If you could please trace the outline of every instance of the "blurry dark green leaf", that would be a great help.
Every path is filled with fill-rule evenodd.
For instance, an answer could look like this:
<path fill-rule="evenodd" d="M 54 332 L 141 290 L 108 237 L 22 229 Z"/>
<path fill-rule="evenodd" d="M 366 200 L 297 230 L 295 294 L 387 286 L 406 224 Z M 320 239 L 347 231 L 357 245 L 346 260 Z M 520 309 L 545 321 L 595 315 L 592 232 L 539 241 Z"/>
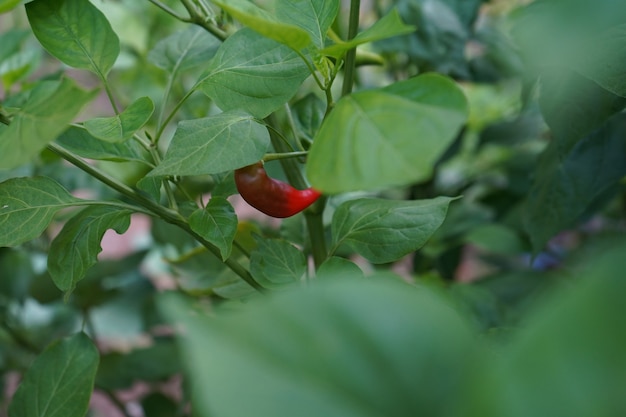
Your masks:
<path fill-rule="evenodd" d="M 613 191 L 622 177 L 626 174 L 626 115 L 618 114 L 602 127 L 578 142 L 567 152 L 560 152 L 555 144 L 551 144 L 541 158 L 534 183 L 528 195 L 525 208 L 525 227 L 530 236 L 534 252 L 540 251 L 547 241 L 561 230 L 572 226 L 589 207 Z"/>
<path fill-rule="evenodd" d="M 0 248 L 0 271 L 2 271 L 2 277 L 0 280 L 0 297 L 4 296 L 9 299 L 13 299 L 23 301 L 29 293 L 28 289 L 30 284 L 34 279 L 35 274 L 31 259 L 31 253 L 18 249 Z"/>
<path fill-rule="evenodd" d="M 212 197 L 205 208 L 196 210 L 189 218 L 189 225 L 192 230 L 219 248 L 222 260 L 226 260 L 231 254 L 233 240 L 237 230 L 237 217 L 231 204 L 224 197 Z"/>
<path fill-rule="evenodd" d="M 94 6 L 90 2 L 81 0 L 36 0 L 26 4 L 26 10 L 33 33 L 48 52 L 69 66 L 89 70 L 97 74 L 100 78 L 104 79 L 112 67 L 120 51 L 119 39 L 111 27 L 105 16 Z"/>
<path fill-rule="evenodd" d="M 325 260 L 316 272 L 316 279 L 324 279 L 337 280 L 359 278 L 363 278 L 364 275 L 362 270 L 354 263 L 348 259 L 332 256 Z"/>
<path fill-rule="evenodd" d="M 279 19 L 272 13 L 260 8 L 250 1 L 246 0 L 216 0 L 213 2 L 222 8 L 245 25 L 262 35 L 277 42 L 281 43 L 295 50 L 302 50 L 312 42 L 307 31 L 295 25 L 290 21 L 286 21 Z M 256 50 L 257 53 L 261 50 Z"/>
<path fill-rule="evenodd" d="M 291 108 L 294 116 L 294 120 L 301 132 L 305 134 L 308 139 L 312 140 L 322 123 L 326 109 L 326 103 L 313 93 L 311 93 L 294 103 Z"/>
<path fill-rule="evenodd" d="M 300 281 L 307 271 L 307 263 L 304 254 L 289 242 L 283 240 L 262 238 L 255 236 L 258 247 L 251 253 L 250 260 L 250 272 L 256 281 L 267 288 L 278 288 L 284 285 Z"/>
<path fill-rule="evenodd" d="M 13 28 L 2 32 L 2 43 L 0 43 L 0 63 L 6 59 L 20 50 L 22 43 L 28 38 L 30 31 L 23 29 Z M 2 1 L 0 1 L 0 13 L 2 6 Z"/>
<path fill-rule="evenodd" d="M 199 84 L 199 89 L 212 99 L 224 111 L 241 109 L 258 118 L 266 117 L 285 103 L 295 94 L 304 80 L 310 75 L 307 67 L 297 54 L 286 46 L 259 35 L 249 29 L 241 29 L 223 43 L 209 65 L 204 76 Z"/>
<path fill-rule="evenodd" d="M 307 32 L 313 44 L 320 49 L 324 47 L 327 32 L 337 16 L 340 2 L 334 1 L 306 0 L 276 0 L 274 7 L 276 12 L 276 17 L 282 22 L 287 22 L 295 25 Z"/>
<path fill-rule="evenodd" d="M 180 122 L 163 160 L 149 175 L 151 176 L 216 174 L 244 166 L 259 161 L 268 149 L 269 143 L 269 136 L 267 130 L 252 117 L 240 111 L 231 111 L 201 119 L 189 120 Z"/>
<path fill-rule="evenodd" d="M 453 199 L 446 197 L 438 197 L 431 200 L 399 201 L 369 198 L 348 201 L 339 206 L 334 214 L 331 227 L 332 233 L 331 251 L 334 252 L 344 245 L 358 253 L 373 263 L 383 263 L 392 262 L 411 252 L 416 250 L 423 246 L 444 221 L 447 212 L 448 206 Z"/>
<path fill-rule="evenodd" d="M 116 116 L 90 119 L 84 122 L 84 126 L 91 135 L 99 139 L 107 142 L 116 143 L 123 142 L 129 139 L 148 122 L 154 110 L 154 105 L 152 101 L 149 97 L 141 97 L 129 105 L 123 112 Z"/>
<path fill-rule="evenodd" d="M 525 247 L 519 235 L 512 229 L 502 224 L 491 223 L 477 227 L 469 232 L 466 238 L 467 243 L 472 244 L 489 251 L 493 253 L 504 254 L 518 254 L 524 251 Z"/>
<path fill-rule="evenodd" d="M 147 163 L 143 155 L 143 151 L 136 141 L 129 141 L 122 143 L 109 143 L 95 138 L 85 129 L 75 126 L 71 126 L 59 136 L 56 141 L 66 149 L 84 158 L 99 160 L 107 160 L 116 162 L 131 161 Z"/>
<path fill-rule="evenodd" d="M 24 177 L 11 179 L 0 184 L 0 246 L 15 246 L 38 237 L 48 226 L 55 214 L 61 209 L 73 206 L 82 201 L 74 197 L 58 183 L 47 177 Z"/>
<path fill-rule="evenodd" d="M 39 62 L 41 54 L 38 49 L 29 48 L 15 53 L 3 59 L 0 58 L 0 79 L 6 90 L 9 90 L 13 84 L 24 78 L 34 70 Z"/>
<path fill-rule="evenodd" d="M 70 80 L 65 78 L 60 81 L 42 81 L 32 91 L 26 103 L 14 116 L 9 126 L 0 123 L 0 169 L 12 169 L 33 159 L 49 143 L 67 128 L 67 124 L 73 121 L 83 106 L 94 98 L 96 91 L 87 92 L 79 88 Z"/>
<path fill-rule="evenodd" d="M 54 416 L 75 417 L 84 417 L 87 412 L 99 359 L 98 351 L 91 340 L 83 333 L 78 333 L 72 337 L 54 342 L 32 363 L 13 398 L 9 408 L 9 416 L 14 417 L 50 417 Z"/>
<path fill-rule="evenodd" d="M 48 269 L 53 280 L 59 289 L 65 292 L 66 296 L 73 291 L 78 281 L 84 278 L 86 271 L 97 262 L 97 256 L 102 250 L 100 244 L 105 232 L 109 229 L 115 230 L 119 234 L 124 233 L 130 225 L 130 210 L 110 206 L 99 205 L 87 207 L 76 214 L 67 222 L 51 244 L 48 257 Z"/>
<path fill-rule="evenodd" d="M 184 30 L 179 31 L 159 41 L 154 48 L 148 55 L 148 60 L 158 67 L 168 72 L 173 75 L 206 63 L 212 58 L 220 44 L 219 40 L 198 26 L 191 25 Z"/>
<path fill-rule="evenodd" d="M 324 48 L 320 53 L 335 57 L 339 57 L 343 55 L 349 50 L 359 45 L 409 33 L 415 32 L 415 27 L 404 24 L 396 9 L 394 9 L 377 21 L 370 27 L 362 32 L 352 39 L 348 41 L 340 43 Z"/>
<path fill-rule="evenodd" d="M 463 403 L 449 400 L 462 398 L 469 368 L 476 363 L 472 332 L 463 318 L 440 297 L 425 288 L 418 289 L 391 280 L 375 280 L 318 283 L 309 287 L 254 299 L 232 312 L 224 312 L 216 317 L 203 317 L 191 312 L 188 301 L 180 299 L 162 299 L 163 310 L 173 322 L 180 322 L 188 330 L 181 339 L 183 354 L 192 383 L 195 409 L 202 415 L 277 417 L 341 416 L 346 417 L 423 415 L 427 416 L 462 415 Z M 246 392 L 246 401 L 241 401 L 240 392 Z"/>
<path fill-rule="evenodd" d="M 156 417 L 169 417 L 177 415 L 180 415 L 180 405 L 173 399 L 160 393 L 150 393 L 141 399 L 141 405 L 145 416 Z"/>
<path fill-rule="evenodd" d="M 383 89 L 360 92 L 342 98 L 323 123 L 310 150 L 307 166 L 307 176 L 316 188 L 332 194 L 349 191 L 378 189 L 391 186 L 405 185 L 430 178 L 437 161 L 452 142 L 467 117 L 467 104 L 463 94 L 453 81 L 436 74 L 426 74 Z"/>

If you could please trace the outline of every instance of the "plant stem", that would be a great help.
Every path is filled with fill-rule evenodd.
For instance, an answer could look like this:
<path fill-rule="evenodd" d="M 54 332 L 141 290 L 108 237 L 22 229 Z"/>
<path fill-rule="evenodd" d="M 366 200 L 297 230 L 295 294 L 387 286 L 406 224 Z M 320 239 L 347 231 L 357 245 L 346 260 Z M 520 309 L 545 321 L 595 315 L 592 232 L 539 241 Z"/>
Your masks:
<path fill-rule="evenodd" d="M 181 0 L 181 2 L 188 12 L 190 17 L 187 21 L 198 25 L 202 27 L 217 38 L 223 41 L 229 36 L 222 30 L 215 25 L 210 21 L 209 16 L 204 16 L 200 14 L 195 6 L 192 1 L 188 0 Z"/>
<path fill-rule="evenodd" d="M 263 157 L 263 161 L 268 162 L 268 161 L 285 159 L 298 157 L 302 156 L 306 156 L 308 153 L 308 151 L 293 151 L 295 152 L 273 153 L 268 153 Z"/>
<path fill-rule="evenodd" d="M 342 88 L 342 97 L 351 93 L 354 80 L 355 71 L 356 65 L 355 67 L 356 48 L 352 48 L 347 52 L 345 57 L 344 80 Z M 351 0 L 350 5 L 349 19 L 348 36 L 347 40 L 350 40 L 354 38 L 358 32 L 359 22 L 360 0 Z"/>
<path fill-rule="evenodd" d="M 218 248 L 194 231 L 191 228 L 185 219 L 177 212 L 162 206 L 159 204 L 140 194 L 130 187 L 120 182 L 98 168 L 91 165 L 78 156 L 56 143 L 52 143 L 48 145 L 48 149 L 59 155 L 66 160 L 87 173 L 135 202 L 146 209 L 153 215 L 184 230 L 216 256 L 221 259 L 221 254 Z M 247 270 L 235 260 L 229 258 L 224 261 L 225 264 L 251 286 L 259 291 L 263 290 L 261 286 L 255 281 Z"/>

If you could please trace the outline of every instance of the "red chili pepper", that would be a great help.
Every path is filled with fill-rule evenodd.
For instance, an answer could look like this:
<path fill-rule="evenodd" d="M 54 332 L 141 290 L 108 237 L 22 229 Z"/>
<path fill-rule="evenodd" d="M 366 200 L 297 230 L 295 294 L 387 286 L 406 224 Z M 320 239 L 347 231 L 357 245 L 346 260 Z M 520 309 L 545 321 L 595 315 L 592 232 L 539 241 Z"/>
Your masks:
<path fill-rule="evenodd" d="M 254 164 L 235 170 L 235 180 L 238 191 L 245 201 L 253 207 L 262 212 L 270 216 L 278 218 L 283 218 L 292 216 L 302 211 L 315 202 L 322 193 L 312 188 L 308 188 L 303 190 L 299 190 L 286 183 L 276 179 L 270 178 L 265 171 L 262 160 Z"/>

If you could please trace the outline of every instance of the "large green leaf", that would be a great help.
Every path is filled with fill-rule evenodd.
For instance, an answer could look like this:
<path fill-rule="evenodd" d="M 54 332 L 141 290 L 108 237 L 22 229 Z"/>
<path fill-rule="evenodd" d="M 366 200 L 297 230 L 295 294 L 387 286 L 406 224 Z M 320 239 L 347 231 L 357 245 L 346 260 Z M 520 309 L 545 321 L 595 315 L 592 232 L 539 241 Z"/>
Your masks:
<path fill-rule="evenodd" d="M 9 408 L 9 416 L 14 417 L 53 417 L 57 416 L 72 417 L 84 417 L 87 412 L 99 360 L 99 352 L 89 337 L 83 333 L 79 333 L 69 338 L 56 341 L 46 348 L 43 353 L 38 356 L 27 371 L 14 396 Z"/>
<path fill-rule="evenodd" d="M 172 74 L 184 71 L 191 68 L 205 64 L 213 57 L 219 46 L 221 44 L 219 40 L 198 26 L 190 26 L 184 30 L 179 31 L 159 41 L 148 55 L 148 60 L 158 67 Z"/>
<path fill-rule="evenodd" d="M 336 44 L 323 49 L 321 54 L 337 57 L 341 56 L 347 51 L 359 45 L 384 39 L 413 32 L 414 32 L 416 27 L 405 25 L 402 21 L 396 9 L 394 9 L 379 20 L 369 28 L 359 34 L 354 38 L 346 42 Z"/>
<path fill-rule="evenodd" d="M 48 52 L 69 66 L 89 70 L 97 74 L 100 78 L 104 79 L 112 67 L 120 51 L 119 40 L 106 18 L 99 10 L 88 1 L 80 0 L 36 0 L 26 4 L 26 10 L 33 33 Z"/>
<path fill-rule="evenodd" d="M 141 97 L 129 105 L 123 112 L 116 116 L 90 119 L 84 122 L 84 126 L 91 135 L 102 140 L 113 143 L 123 142 L 129 139 L 148 122 L 154 110 L 154 105 L 152 101 L 149 97 Z"/>
<path fill-rule="evenodd" d="M 231 36 L 224 42 L 211 62 L 198 87 L 216 103 L 224 111 L 239 109 L 243 110 L 258 118 L 265 117 L 286 103 L 297 91 L 302 83 L 309 75 L 306 65 L 297 54 L 287 47 L 270 39 L 263 37 L 248 29 L 242 29 Z"/>
<path fill-rule="evenodd" d="M 337 15 L 339 8 L 340 1 L 310 0 L 276 0 L 275 5 L 276 17 L 283 22 L 288 22 L 297 26 L 305 30 L 308 34 L 313 44 L 320 49 L 324 47 L 327 32 Z"/>
<path fill-rule="evenodd" d="M 48 226 L 57 211 L 77 204 L 82 201 L 72 196 L 58 183 L 47 177 L 34 177 L 30 178 L 16 178 L 0 183 L 0 247 L 7 246 L 16 246 L 39 236 Z"/>
<path fill-rule="evenodd" d="M 361 199 L 348 201 L 339 206 L 334 214 L 331 227 L 332 233 L 332 253 L 344 246 L 355 251 L 373 263 L 385 263 L 397 260 L 403 256 L 422 247 L 444 221 L 449 204 L 453 199 L 446 197 L 439 197 L 429 200 L 405 201 L 398 201 L 378 199 Z"/>
<path fill-rule="evenodd" d="M 261 238 L 256 236 L 257 248 L 251 253 L 250 262 L 250 272 L 256 281 L 267 288 L 278 288 L 287 284 L 297 282 L 305 275 L 307 268 L 306 258 L 303 253 L 290 243 L 284 240 Z"/>
<path fill-rule="evenodd" d="M 180 122 L 163 160 L 149 175 L 153 176 L 217 174 L 259 161 L 268 149 L 269 143 L 268 131 L 251 116 L 241 112 L 234 111 L 219 114 L 200 119 L 190 120 Z"/>
<path fill-rule="evenodd" d="M 87 92 L 79 88 L 69 79 L 64 79 L 60 81 L 45 81 L 38 84 L 31 93 L 27 101 L 11 121 L 9 127 L 0 123 L 0 169 L 12 169 L 33 159 L 49 143 L 67 128 L 67 124 L 73 120 L 85 104 L 95 97 L 96 91 Z"/>
<path fill-rule="evenodd" d="M 548 240 L 560 231 L 573 225 L 589 208 L 615 189 L 621 179 L 626 173 L 626 116 L 618 113 L 607 124 L 578 142 L 568 152 L 562 152 L 553 143 L 542 156 L 534 183 L 528 195 L 525 207 L 525 225 L 535 252 L 540 251 Z"/>
<path fill-rule="evenodd" d="M 299 27 L 283 20 L 279 20 L 275 15 L 257 6 L 249 0 L 215 0 L 214 3 L 221 7 L 245 25 L 267 38 L 283 44 L 293 49 L 298 51 L 305 48 L 310 44 L 311 40 L 307 32 Z"/>
<path fill-rule="evenodd" d="M 109 229 L 113 229 L 119 234 L 124 233 L 130 225 L 130 210 L 109 206 L 99 205 L 86 208 L 75 215 L 67 222 L 51 244 L 48 257 L 48 270 L 54 282 L 59 289 L 69 294 L 80 280 L 84 278 L 86 271 L 97 262 L 97 256 L 102 250 L 100 244 L 105 232 Z"/>
<path fill-rule="evenodd" d="M 398 185 L 405 185 L 427 179 L 431 176 L 435 164 L 457 135 L 467 116 L 467 106 L 464 95 L 450 79 L 434 74 L 427 74 L 381 89 L 356 93 L 341 99 L 322 125 L 311 148 L 307 165 L 307 175 L 314 187 L 328 193 L 336 193 L 358 190 L 369 190 Z"/>
<path fill-rule="evenodd" d="M 198 234 L 219 248 L 222 260 L 226 260 L 231 255 L 233 241 L 237 230 L 237 217 L 231 204 L 224 197 L 212 197 L 205 208 L 194 211 L 189 218 L 189 226 Z"/>
<path fill-rule="evenodd" d="M 186 330 L 181 342 L 187 369 L 191 377 L 195 410 L 202 416 L 312 417 L 327 416 L 357 417 L 392 416 L 447 416 L 462 415 L 463 405 L 461 401 L 471 366 L 476 364 L 472 333 L 468 324 L 447 302 L 426 288 L 417 289 L 395 280 L 374 277 L 369 280 L 345 280 L 320 282 L 310 286 L 254 299 L 231 312 L 224 311 L 215 318 L 191 313 L 188 300 L 165 298 L 162 302 L 163 309 L 173 322 L 180 322 Z M 245 391 L 246 401 L 240 398 Z"/>
<path fill-rule="evenodd" d="M 129 141 L 121 143 L 110 143 L 97 139 L 91 135 L 86 129 L 75 126 L 71 126 L 55 140 L 66 149 L 84 158 L 99 160 L 107 160 L 119 162 L 124 161 L 133 161 L 148 164 L 144 155 L 144 151 L 136 141 Z"/>

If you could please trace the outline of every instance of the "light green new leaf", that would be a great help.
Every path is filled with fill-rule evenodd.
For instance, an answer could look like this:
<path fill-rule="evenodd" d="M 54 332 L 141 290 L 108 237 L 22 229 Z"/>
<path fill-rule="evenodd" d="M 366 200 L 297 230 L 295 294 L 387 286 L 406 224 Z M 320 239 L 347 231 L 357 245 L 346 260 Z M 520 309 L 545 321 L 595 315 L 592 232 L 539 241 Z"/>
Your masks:
<path fill-rule="evenodd" d="M 221 311 L 208 317 L 190 310 L 190 303 L 183 299 L 163 298 L 160 303 L 166 316 L 187 330 L 181 336 L 182 355 L 190 377 L 194 410 L 200 415 L 217 415 L 223 417 L 304 417 L 459 416 L 463 415 L 465 389 L 471 382 L 471 366 L 477 366 L 476 340 L 471 327 L 449 302 L 426 288 L 415 288 L 403 283 L 374 276 L 370 279 L 317 282 L 307 287 L 296 288 L 253 299 L 233 311 Z M 246 392 L 246 401 L 241 400 L 241 392 Z"/>
<path fill-rule="evenodd" d="M 228 112 L 200 119 L 190 120 L 180 122 L 162 162 L 152 171 L 148 175 L 152 176 L 217 174 L 259 161 L 268 149 L 270 139 L 267 130 L 251 116 L 241 112 Z"/>
<path fill-rule="evenodd" d="M 225 198 L 219 197 L 212 197 L 207 205 L 205 209 L 199 209 L 193 212 L 189 218 L 189 225 L 192 230 L 219 248 L 222 260 L 226 260 L 230 256 L 232 249 L 232 245 L 237 229 L 238 220 L 233 207 Z"/>
<path fill-rule="evenodd" d="M 432 174 L 434 165 L 455 138 L 467 117 L 467 105 L 464 95 L 453 81 L 435 74 L 426 74 L 383 89 L 355 93 L 341 99 L 322 125 L 310 150 L 307 166 L 307 175 L 313 186 L 327 193 L 336 193 L 359 190 L 370 190 L 405 185 L 428 179 Z"/>
<path fill-rule="evenodd" d="M 403 256 L 422 247 L 441 225 L 445 219 L 449 205 L 453 198 L 443 197 L 438 197 L 434 199 L 411 201 L 398 201 L 379 199 L 362 199 L 347 201 L 338 207 L 333 217 L 331 226 L 332 234 L 332 253 L 343 246 L 347 247 L 361 255 L 373 263 L 384 263 L 396 261 Z"/>
<path fill-rule="evenodd" d="M 9 408 L 9 416 L 14 417 L 84 417 L 87 413 L 99 360 L 99 352 L 89 337 L 82 333 L 78 333 L 69 338 L 55 341 L 50 345 L 35 359 L 26 373 L 13 398 Z"/>
<path fill-rule="evenodd" d="M 103 80 L 112 67 L 120 51 L 119 40 L 105 16 L 94 6 L 89 1 L 79 0 L 36 0 L 26 4 L 26 11 L 33 33 L 48 52 L 69 66 L 89 70 L 97 74 Z"/>
<path fill-rule="evenodd" d="M 308 33 L 313 44 L 319 49 L 323 48 L 327 36 L 327 32 L 337 15 L 339 8 L 340 1 L 310 0 L 276 0 L 274 8 L 276 12 L 276 17 L 283 22 L 288 22 L 297 26 L 303 29 Z"/>
<path fill-rule="evenodd" d="M 586 45 L 584 53 L 580 53 L 579 61 L 575 66 L 580 73 L 594 81 L 607 90 L 622 97 L 626 97 L 626 24 L 622 24 L 611 28 L 593 39 Z"/>
<path fill-rule="evenodd" d="M 129 141 L 122 143 L 109 143 L 95 138 L 85 129 L 75 126 L 71 126 L 55 140 L 66 149 L 84 158 L 99 160 L 108 160 L 117 162 L 128 161 L 139 162 L 145 164 L 149 164 L 143 154 L 143 150 L 136 141 Z"/>
<path fill-rule="evenodd" d="M 172 75 L 206 63 L 213 57 L 221 43 L 218 39 L 199 26 L 190 26 L 186 29 L 175 33 L 159 41 L 154 48 L 148 53 L 148 60 L 158 67 L 168 72 Z"/>
<path fill-rule="evenodd" d="M 11 246 L 16 246 L 39 236 L 48 226 L 57 211 L 77 204 L 82 201 L 72 196 L 58 183 L 47 177 L 27 177 L 23 178 L 14 178 L 0 183 L 0 247 Z"/>
<path fill-rule="evenodd" d="M 309 35 L 306 31 L 295 25 L 280 20 L 274 15 L 267 11 L 260 8 L 250 1 L 246 0 L 214 0 L 213 2 L 225 10 L 242 23 L 258 33 L 268 38 L 285 45 L 297 51 L 301 50 L 308 46 L 311 42 Z M 257 53 L 261 50 L 256 50 Z"/>
<path fill-rule="evenodd" d="M 356 37 L 349 41 L 336 44 L 323 49 L 321 53 L 325 55 L 336 57 L 340 57 L 349 50 L 359 45 L 410 33 L 414 32 L 416 28 L 403 23 L 396 9 L 392 9 L 388 14 L 384 16 L 369 28 L 358 34 Z"/>
<path fill-rule="evenodd" d="M 21 0 L 0 0 L 0 13 L 4 13 L 9 11 L 16 7 L 17 5 L 21 3 Z"/>
<path fill-rule="evenodd" d="M 258 246 L 251 254 L 250 261 L 250 272 L 256 281 L 264 287 L 269 289 L 276 288 L 298 281 L 305 275 L 307 266 L 306 259 L 303 253 L 290 243 L 284 240 L 261 238 L 255 235 L 255 240 Z"/>
<path fill-rule="evenodd" d="M 63 79 L 59 81 L 43 81 L 34 88 L 25 104 L 14 117 L 9 126 L 0 124 L 0 169 L 12 169 L 31 160 L 61 133 L 67 128 L 67 124 L 73 120 L 85 104 L 95 97 L 96 91 L 87 92 L 79 88 L 69 79 Z"/>
<path fill-rule="evenodd" d="M 100 245 L 103 235 L 110 228 L 121 234 L 127 230 L 130 224 L 130 210 L 109 206 L 99 205 L 86 208 L 75 215 L 67 222 L 51 244 L 48 256 L 48 270 L 56 286 L 62 291 L 66 292 L 66 297 L 73 290 L 78 282 L 83 279 L 87 270 L 97 262 L 97 256 L 102 250 Z"/>
<path fill-rule="evenodd" d="M 124 142 L 130 138 L 148 122 L 154 110 L 154 105 L 152 101 L 149 97 L 141 97 L 129 105 L 123 112 L 116 116 L 110 117 L 96 118 L 85 121 L 84 125 L 88 132 L 95 137 L 104 141 L 114 143 Z"/>
<path fill-rule="evenodd" d="M 305 63 L 300 59 L 296 53 L 287 47 L 270 39 L 263 37 L 248 29 L 242 29 L 231 36 L 224 42 L 213 59 L 198 86 L 200 90 L 215 101 L 222 110 L 243 110 L 258 118 L 264 118 L 287 102 L 297 91 L 304 80 L 310 75 Z"/>

